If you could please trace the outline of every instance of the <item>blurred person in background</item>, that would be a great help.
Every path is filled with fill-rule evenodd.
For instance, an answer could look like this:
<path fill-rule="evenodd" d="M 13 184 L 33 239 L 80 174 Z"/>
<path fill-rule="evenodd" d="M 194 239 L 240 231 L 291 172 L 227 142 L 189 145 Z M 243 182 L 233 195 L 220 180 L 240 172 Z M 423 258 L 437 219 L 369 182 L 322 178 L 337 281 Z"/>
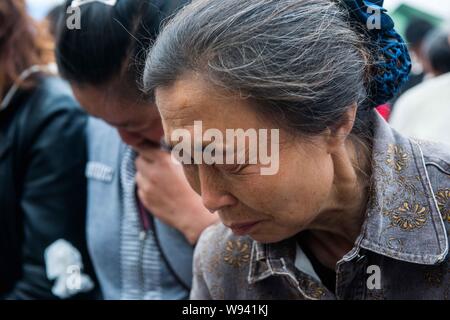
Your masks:
<path fill-rule="evenodd" d="M 423 45 L 423 53 L 426 60 L 427 69 L 432 77 L 421 84 L 407 91 L 397 102 L 390 120 L 391 126 L 400 132 L 411 137 L 445 143 L 450 145 L 450 130 L 449 126 L 450 112 L 450 49 L 449 34 L 448 30 L 437 30 L 429 34 Z"/>
<path fill-rule="evenodd" d="M 84 174 L 86 159 L 85 129 L 87 118 L 71 94 L 70 87 L 60 79 L 47 73 L 47 66 L 53 59 L 52 44 L 47 35 L 26 13 L 24 0 L 1 0 L 0 5 L 0 215 L 0 299 L 44 299 L 92 297 L 94 278 L 88 256 L 85 240 L 86 183 Z M 69 287 L 67 279 L 71 276 L 79 277 L 74 279 L 77 286 Z"/>
<path fill-rule="evenodd" d="M 81 104 L 94 118 L 90 119 L 89 130 L 89 161 L 86 172 L 88 179 L 88 219 L 87 232 L 89 249 L 105 299 L 184 299 L 188 297 L 191 286 L 193 248 L 203 230 L 219 219 L 203 206 L 201 199 L 190 187 L 183 173 L 182 167 L 173 163 L 169 152 L 161 150 L 160 142 L 163 132 L 161 120 L 156 106 L 139 90 L 140 76 L 145 55 L 156 36 L 163 18 L 167 17 L 186 1 L 119 0 L 114 4 L 108 4 L 97 1 L 80 5 L 81 27 L 78 31 L 67 29 L 64 20 L 60 25 L 56 51 L 59 70 L 64 77 L 69 80 L 75 94 Z M 67 0 L 66 7 L 76 3 Z"/>
<path fill-rule="evenodd" d="M 422 49 L 423 42 L 428 33 L 434 29 L 434 25 L 424 19 L 415 17 L 409 22 L 406 28 L 405 36 L 412 59 L 412 69 L 407 81 L 396 96 L 387 103 L 377 107 L 377 110 L 387 122 L 389 120 L 397 99 L 406 91 L 422 82 L 425 76 L 424 66 L 426 61 L 423 56 Z"/>
<path fill-rule="evenodd" d="M 57 30 L 59 22 L 59 20 L 64 18 L 65 14 L 64 10 L 65 8 L 64 4 L 60 4 L 50 9 L 45 18 L 44 23 L 48 25 L 47 26 L 51 35 L 55 38 L 56 38 L 57 34 Z"/>
<path fill-rule="evenodd" d="M 402 94 L 423 81 L 427 73 L 426 67 L 427 67 L 426 61 L 422 49 L 425 38 L 435 27 L 433 24 L 426 20 L 421 18 L 415 17 L 407 25 L 405 33 L 405 39 L 408 45 L 412 60 L 412 69 L 408 80 L 402 88 L 398 95 L 395 98 L 391 100 L 390 105 L 395 107 L 395 103 Z"/>
<path fill-rule="evenodd" d="M 429 71 L 427 68 L 428 65 L 426 56 L 424 55 L 423 46 L 426 38 L 436 27 L 430 22 L 424 19 L 418 18 L 413 18 L 409 23 L 406 29 L 405 33 L 405 37 L 410 51 L 412 55 L 414 66 L 412 70 L 412 74 L 418 76 L 411 78 L 407 83 L 403 89 L 403 92 L 407 91 L 408 89 L 422 81 L 424 77 Z"/>
<path fill-rule="evenodd" d="M 423 58 L 422 48 L 423 42 L 428 33 L 434 29 L 434 25 L 424 19 L 415 17 L 409 22 L 406 28 L 405 36 L 412 59 L 412 69 L 408 80 L 395 97 L 387 103 L 382 105 L 377 108 L 378 112 L 382 115 L 385 120 L 389 120 L 394 107 L 397 100 L 403 93 L 422 82 L 426 74 L 424 70 L 426 60 Z"/>

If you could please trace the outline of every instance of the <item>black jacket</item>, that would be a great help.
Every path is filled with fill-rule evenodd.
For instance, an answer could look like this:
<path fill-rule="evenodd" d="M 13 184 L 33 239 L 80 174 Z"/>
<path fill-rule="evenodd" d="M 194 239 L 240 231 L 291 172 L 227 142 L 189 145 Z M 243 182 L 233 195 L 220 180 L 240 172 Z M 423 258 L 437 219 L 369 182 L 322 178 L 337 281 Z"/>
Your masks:
<path fill-rule="evenodd" d="M 0 298 L 13 299 L 51 299 L 56 298 L 51 292 L 53 283 L 47 278 L 44 257 L 44 250 L 58 239 L 65 239 L 78 249 L 82 255 L 86 273 L 92 277 L 92 268 L 88 258 L 85 240 L 86 183 L 84 173 L 86 158 L 86 147 L 85 134 L 86 116 L 78 106 L 71 94 L 69 86 L 59 78 L 42 76 L 34 89 L 19 92 L 8 107 L 0 113 Z"/>

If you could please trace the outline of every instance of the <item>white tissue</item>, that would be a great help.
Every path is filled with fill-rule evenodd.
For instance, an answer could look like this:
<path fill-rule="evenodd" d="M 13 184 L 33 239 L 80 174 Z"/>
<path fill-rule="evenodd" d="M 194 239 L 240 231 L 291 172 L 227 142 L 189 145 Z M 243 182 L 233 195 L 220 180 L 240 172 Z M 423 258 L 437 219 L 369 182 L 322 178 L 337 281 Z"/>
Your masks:
<path fill-rule="evenodd" d="M 82 273 L 83 267 L 82 258 L 80 252 L 72 245 L 67 241 L 63 239 L 59 239 L 52 244 L 45 250 L 44 255 L 46 266 L 46 271 L 48 279 L 56 281 L 52 289 L 52 293 L 56 296 L 62 299 L 68 298 L 76 294 L 89 291 L 94 287 L 94 283 L 88 275 Z"/>

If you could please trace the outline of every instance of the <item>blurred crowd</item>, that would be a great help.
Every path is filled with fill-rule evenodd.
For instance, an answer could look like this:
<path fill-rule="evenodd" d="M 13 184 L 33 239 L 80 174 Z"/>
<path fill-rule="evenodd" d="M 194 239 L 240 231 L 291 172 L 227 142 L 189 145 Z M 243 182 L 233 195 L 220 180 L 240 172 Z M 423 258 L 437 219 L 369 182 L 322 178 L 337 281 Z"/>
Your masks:
<path fill-rule="evenodd" d="M 447 105 L 450 98 L 448 89 L 450 84 L 450 37 L 449 30 L 444 27 L 437 27 L 424 19 L 415 18 L 409 22 L 405 35 L 413 61 L 413 68 L 408 82 L 403 89 L 402 94 L 392 102 L 392 111 L 388 119 L 391 125 L 403 134 L 420 139 L 435 141 L 450 144 L 450 131 L 447 126 L 448 119 L 450 119 L 450 110 Z"/>

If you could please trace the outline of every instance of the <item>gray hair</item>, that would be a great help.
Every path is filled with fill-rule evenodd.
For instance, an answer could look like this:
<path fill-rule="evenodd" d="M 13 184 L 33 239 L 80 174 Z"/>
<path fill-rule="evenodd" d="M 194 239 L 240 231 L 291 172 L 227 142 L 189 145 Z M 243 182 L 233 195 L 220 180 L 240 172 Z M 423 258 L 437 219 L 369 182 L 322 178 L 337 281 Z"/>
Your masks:
<path fill-rule="evenodd" d="M 302 134 L 318 134 L 327 128 L 340 123 L 349 107 L 355 103 L 362 105 L 367 98 L 371 59 L 367 47 L 367 39 L 361 26 L 355 26 L 346 10 L 331 0 L 196 0 L 187 6 L 166 25 L 148 55 L 143 78 L 144 90 L 151 94 L 158 86 L 168 86 L 186 72 L 194 71 L 204 75 L 216 85 L 254 100 L 261 106 L 260 111 L 286 128 Z M 358 116 L 359 122 L 367 122 L 367 110 L 359 107 Z"/>

